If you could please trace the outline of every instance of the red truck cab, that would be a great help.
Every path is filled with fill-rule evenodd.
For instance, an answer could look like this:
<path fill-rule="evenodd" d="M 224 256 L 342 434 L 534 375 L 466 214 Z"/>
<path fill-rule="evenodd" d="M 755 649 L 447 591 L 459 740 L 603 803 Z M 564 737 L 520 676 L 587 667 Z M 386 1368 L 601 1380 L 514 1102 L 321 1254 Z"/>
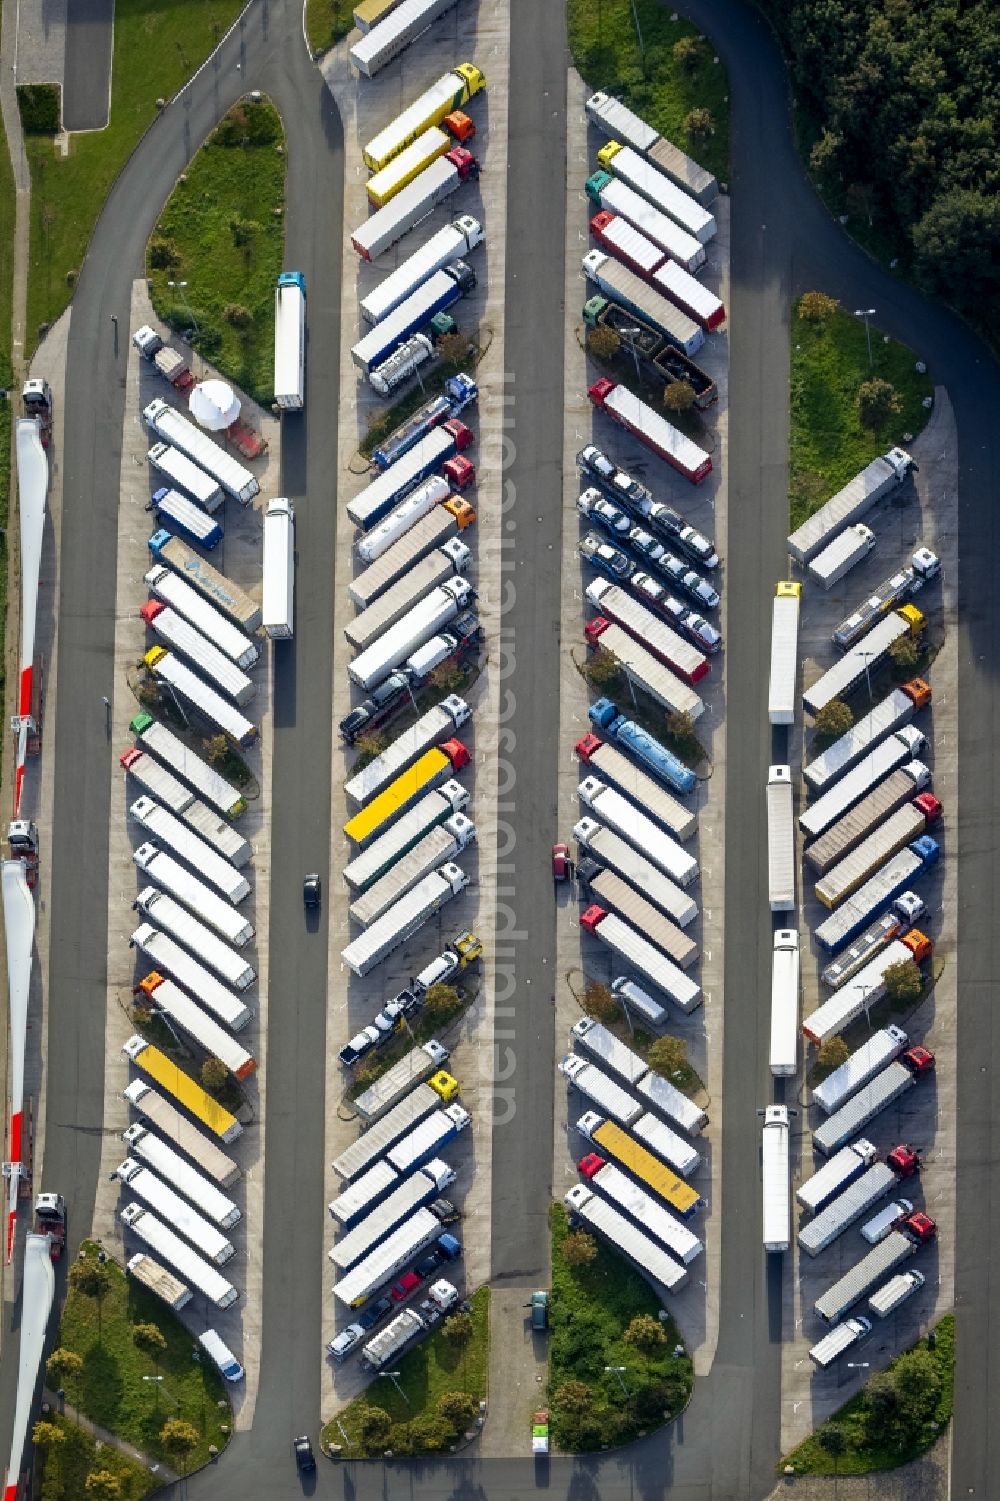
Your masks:
<path fill-rule="evenodd" d="M 914 1075 L 918 1077 L 933 1070 L 935 1066 L 935 1057 L 929 1050 L 921 1046 L 917 1045 L 906 1050 L 902 1056 L 902 1060 Z"/>
<path fill-rule="evenodd" d="M 592 1152 L 585 1155 L 578 1163 L 578 1170 L 583 1177 L 589 1180 L 593 1178 L 600 1169 L 605 1165 L 605 1161 L 596 1153 Z"/>
<path fill-rule="evenodd" d="M 593 933 L 607 915 L 606 910 L 597 904 L 593 904 L 584 910 L 580 917 L 580 926 L 586 931 Z"/>
<path fill-rule="evenodd" d="M 906 1219 L 903 1228 L 915 1240 L 920 1244 L 925 1244 L 936 1236 L 936 1222 L 922 1211 L 917 1211 Z"/>
<path fill-rule="evenodd" d="M 921 1162 L 919 1152 L 914 1148 L 902 1143 L 886 1154 L 886 1163 L 901 1179 L 914 1176 L 919 1169 Z"/>
<path fill-rule="evenodd" d="M 442 473 L 456 489 L 463 490 L 475 479 L 476 471 L 475 466 L 471 461 L 457 454 L 442 465 Z"/>

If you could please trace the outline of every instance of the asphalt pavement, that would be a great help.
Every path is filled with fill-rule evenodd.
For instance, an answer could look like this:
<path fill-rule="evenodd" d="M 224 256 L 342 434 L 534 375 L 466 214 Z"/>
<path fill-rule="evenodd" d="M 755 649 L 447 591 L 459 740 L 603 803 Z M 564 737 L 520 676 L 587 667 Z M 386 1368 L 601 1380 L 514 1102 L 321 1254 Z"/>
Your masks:
<path fill-rule="evenodd" d="M 113 41 L 114 0 L 72 0 L 67 8 L 62 110 L 64 128 L 68 131 L 89 131 L 105 128 L 109 118 Z"/>

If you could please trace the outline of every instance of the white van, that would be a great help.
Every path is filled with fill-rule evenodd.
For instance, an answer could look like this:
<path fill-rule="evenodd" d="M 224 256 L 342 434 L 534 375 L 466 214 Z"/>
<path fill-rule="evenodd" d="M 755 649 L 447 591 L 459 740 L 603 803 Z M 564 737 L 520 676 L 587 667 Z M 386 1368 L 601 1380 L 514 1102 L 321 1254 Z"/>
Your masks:
<path fill-rule="evenodd" d="M 225 1378 L 231 1382 L 238 1382 L 244 1379 L 244 1369 L 218 1334 L 214 1329 L 208 1329 L 199 1336 L 199 1343 Z"/>

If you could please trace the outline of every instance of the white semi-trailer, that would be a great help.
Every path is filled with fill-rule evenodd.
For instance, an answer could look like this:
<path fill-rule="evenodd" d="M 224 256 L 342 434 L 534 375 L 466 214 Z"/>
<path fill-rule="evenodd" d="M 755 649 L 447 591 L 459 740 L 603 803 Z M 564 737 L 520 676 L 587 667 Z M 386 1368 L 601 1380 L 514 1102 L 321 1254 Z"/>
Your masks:
<path fill-rule="evenodd" d="M 216 481 L 227 494 L 246 506 L 259 493 L 260 487 L 254 475 L 223 449 L 208 435 L 160 398 L 156 398 L 143 409 L 143 418 L 149 428 L 165 442 L 180 450 Z"/>
<path fill-rule="evenodd" d="M 240 991 L 248 989 L 256 978 L 256 972 L 246 959 L 166 893 L 148 885 L 139 893 L 133 907 L 175 939 L 223 979 Z"/>
<path fill-rule="evenodd" d="M 137 867 L 159 886 L 182 903 L 230 943 L 243 947 L 254 937 L 254 928 L 238 910 L 172 857 L 162 851 L 153 843 L 147 841 L 134 851 L 133 860 Z"/>
<path fill-rule="evenodd" d="M 788 1250 L 790 1242 L 789 1120 L 788 1108 L 782 1105 L 766 1106 L 762 1138 L 763 1243 L 767 1253 L 781 1253 Z"/>
<path fill-rule="evenodd" d="M 179 1272 L 185 1281 L 220 1308 L 227 1308 L 239 1298 L 238 1290 L 219 1272 L 217 1268 L 184 1242 L 174 1231 L 154 1214 L 139 1203 L 130 1203 L 121 1213 L 122 1223 Z"/>
<path fill-rule="evenodd" d="M 129 807 L 129 815 L 155 839 L 196 870 L 199 875 L 235 903 L 242 901 L 251 890 L 248 882 L 233 865 L 243 865 L 249 857 L 249 845 L 237 855 L 220 852 L 192 826 L 160 807 L 150 797 L 139 797 Z M 239 844 L 245 846 L 245 841 L 236 836 Z"/>
<path fill-rule="evenodd" d="M 801 584 L 793 581 L 782 581 L 777 584 L 772 609 L 771 652 L 768 697 L 768 719 L 772 725 L 793 725 L 795 717 L 795 693 L 798 665 L 798 640 Z"/>
<path fill-rule="evenodd" d="M 797 1066 L 800 960 L 798 934 L 794 929 L 775 930 L 773 938 L 771 996 L 769 1064 L 772 1075 L 780 1077 L 794 1077 Z"/>
<path fill-rule="evenodd" d="M 768 887 L 769 907 L 772 912 L 794 911 L 795 905 L 795 852 L 793 798 L 790 767 L 786 765 L 769 766 L 766 793 L 768 847 Z"/>
<path fill-rule="evenodd" d="M 359 977 L 368 973 L 397 947 L 406 941 L 448 902 L 468 885 L 468 877 L 455 863 L 449 862 L 423 878 L 416 886 L 397 901 L 340 953 L 344 963 Z"/>

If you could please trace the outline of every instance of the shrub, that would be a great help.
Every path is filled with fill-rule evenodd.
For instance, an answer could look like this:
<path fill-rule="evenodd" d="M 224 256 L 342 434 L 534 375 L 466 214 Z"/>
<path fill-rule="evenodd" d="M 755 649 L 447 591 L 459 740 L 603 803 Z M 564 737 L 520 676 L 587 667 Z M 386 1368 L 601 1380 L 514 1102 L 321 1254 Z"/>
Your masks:
<path fill-rule="evenodd" d="M 693 387 L 686 381 L 675 381 L 667 384 L 664 388 L 662 398 L 662 403 L 667 410 L 677 414 L 682 414 L 690 410 L 694 404 L 695 394 Z"/>
<path fill-rule="evenodd" d="M 373 1405 L 361 1407 L 357 1415 L 358 1432 L 365 1452 L 371 1454 L 378 1452 L 386 1447 L 392 1424 L 389 1414 L 381 1407 Z"/>
<path fill-rule="evenodd" d="M 476 1417 L 479 1410 L 477 1401 L 470 1393 L 459 1391 L 447 1392 L 438 1400 L 437 1407 L 438 1414 L 456 1436 L 467 1430 Z"/>
<path fill-rule="evenodd" d="M 235 303 L 227 303 L 224 309 L 224 317 L 231 326 L 238 329 L 247 329 L 253 324 L 254 318 L 252 311 L 243 304 Z"/>
<path fill-rule="evenodd" d="M 835 1036 L 828 1039 L 820 1046 L 817 1056 L 819 1064 L 825 1068 L 834 1069 L 842 1065 L 849 1056 L 849 1048 L 841 1036 Z"/>
<path fill-rule="evenodd" d="M 148 252 L 148 263 L 151 270 L 174 270 L 180 263 L 180 255 L 173 241 L 168 238 L 160 236 L 155 236 L 150 240 Z"/>
<path fill-rule="evenodd" d="M 593 1237 L 583 1231 L 572 1231 L 566 1235 L 563 1244 L 563 1255 L 567 1265 L 573 1269 L 579 1269 L 593 1262 L 597 1254 L 597 1247 Z"/>
<path fill-rule="evenodd" d="M 614 358 L 621 346 L 621 338 L 615 330 L 605 325 L 598 325 L 589 331 L 586 342 L 588 350 L 595 358 L 608 360 Z"/>
<path fill-rule="evenodd" d="M 916 639 L 912 635 L 908 634 L 892 642 L 889 648 L 889 654 L 896 671 L 904 675 L 909 675 L 920 661 L 921 651 Z"/>
<path fill-rule="evenodd" d="M 703 49 L 700 39 L 692 36 L 688 36 L 680 39 L 672 45 L 672 55 L 674 63 L 686 71 L 692 71 L 699 61 L 703 53 Z"/>
<path fill-rule="evenodd" d="M 158 1326 L 152 1323 L 138 1323 L 132 1327 L 132 1340 L 136 1347 L 154 1358 L 167 1348 L 167 1342 L 166 1338 Z"/>
<path fill-rule="evenodd" d="M 621 1016 L 621 1009 L 610 988 L 602 984 L 592 981 L 587 983 L 584 998 L 584 1011 L 595 1020 L 606 1024 L 619 1020 Z"/>
<path fill-rule="evenodd" d="M 450 1425 L 440 1416 L 432 1412 L 424 1412 L 413 1419 L 409 1425 L 410 1448 L 413 1453 L 438 1453 L 447 1448 L 454 1435 Z"/>
<path fill-rule="evenodd" d="M 922 979 L 920 970 L 916 962 L 911 959 L 890 966 L 884 971 L 883 980 L 887 994 L 892 1002 L 899 1004 L 909 1004 L 918 1000 L 922 990 Z"/>
<path fill-rule="evenodd" d="M 667 1034 L 656 1039 L 650 1046 L 647 1057 L 651 1070 L 663 1077 L 667 1077 L 685 1068 L 687 1064 L 687 1053 L 686 1044 L 683 1039 Z"/>
<path fill-rule="evenodd" d="M 210 1057 L 203 1062 L 201 1069 L 201 1081 L 207 1091 L 214 1093 L 224 1088 L 229 1078 L 229 1071 L 225 1064 L 218 1058 Z"/>
<path fill-rule="evenodd" d="M 469 349 L 469 338 L 458 331 L 441 335 L 437 341 L 436 347 L 443 364 L 456 367 L 464 363 L 468 355 Z"/>
<path fill-rule="evenodd" d="M 56 135 L 61 127 L 61 88 L 54 84 L 29 84 L 17 86 L 17 98 L 22 127 L 26 134 Z"/>
<path fill-rule="evenodd" d="M 460 1311 L 453 1314 L 446 1319 L 442 1327 L 442 1332 L 447 1340 L 455 1344 L 462 1344 L 470 1339 L 474 1331 L 472 1316 L 468 1312 Z"/>
<path fill-rule="evenodd" d="M 798 306 L 798 316 L 802 321 L 817 323 L 825 323 L 830 319 L 839 307 L 838 300 L 820 291 L 810 291 L 801 296 Z"/>
<path fill-rule="evenodd" d="M 714 119 L 709 110 L 702 108 L 695 108 L 688 112 L 684 120 L 684 128 L 687 135 L 694 140 L 704 140 L 714 133 L 715 127 Z"/>
<path fill-rule="evenodd" d="M 428 988 L 424 1001 L 424 1014 L 438 1025 L 444 1025 L 455 1017 L 463 1005 L 462 996 L 454 986 L 447 984 L 435 984 Z"/>
<path fill-rule="evenodd" d="M 553 1403 L 564 1414 L 576 1415 L 586 1413 L 593 1406 L 594 1394 L 591 1388 L 584 1383 L 577 1380 L 570 1380 L 559 1386 L 553 1394 Z"/>
<path fill-rule="evenodd" d="M 640 1350 L 653 1350 L 666 1343 L 666 1334 L 660 1321 L 651 1314 L 636 1315 L 631 1321 L 624 1332 L 623 1338 L 625 1342 Z"/>
<path fill-rule="evenodd" d="M 852 728 L 855 721 L 853 712 L 843 701 L 834 699 L 820 709 L 815 717 L 815 728 L 818 736 L 832 740 L 838 739 Z"/>
<path fill-rule="evenodd" d="M 883 426 L 889 419 L 900 412 L 902 403 L 899 394 L 891 383 L 879 377 L 875 377 L 862 383 L 858 390 L 857 405 L 859 419 L 864 426 L 874 429 Z"/>

